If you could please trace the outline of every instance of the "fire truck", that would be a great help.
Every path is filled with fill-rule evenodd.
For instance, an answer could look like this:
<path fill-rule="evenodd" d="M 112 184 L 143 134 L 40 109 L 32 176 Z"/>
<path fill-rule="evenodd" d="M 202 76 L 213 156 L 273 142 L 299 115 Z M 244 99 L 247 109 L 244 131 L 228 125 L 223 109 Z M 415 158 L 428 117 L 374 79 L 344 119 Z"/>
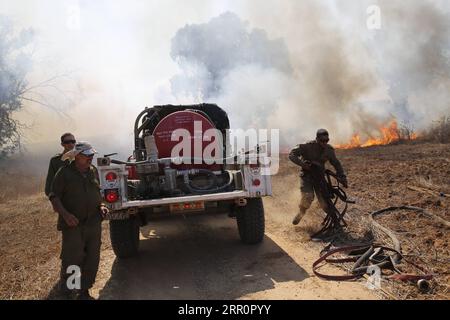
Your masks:
<path fill-rule="evenodd" d="M 225 214 L 236 220 L 241 241 L 246 244 L 258 244 L 264 239 L 265 221 L 262 197 L 272 195 L 270 174 L 265 174 L 265 167 L 270 161 L 264 145 L 260 144 L 243 150 L 233 150 L 228 137 L 230 126 L 227 113 L 215 104 L 200 104 L 196 105 L 165 105 L 146 108 L 137 116 L 134 126 L 134 154 L 125 160 L 113 159 L 114 154 L 97 158 L 102 197 L 110 209 L 109 222 L 112 247 L 117 257 L 122 258 L 132 257 L 138 253 L 140 228 L 158 219 L 181 215 L 186 217 L 196 214 Z"/>

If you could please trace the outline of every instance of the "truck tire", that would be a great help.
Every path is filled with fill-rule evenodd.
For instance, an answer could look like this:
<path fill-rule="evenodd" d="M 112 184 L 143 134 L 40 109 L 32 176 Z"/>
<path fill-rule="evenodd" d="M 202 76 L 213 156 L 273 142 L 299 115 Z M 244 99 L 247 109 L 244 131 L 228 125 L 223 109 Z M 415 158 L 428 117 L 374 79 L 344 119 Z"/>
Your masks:
<path fill-rule="evenodd" d="M 128 258 L 136 255 L 138 251 L 139 245 L 139 223 L 137 218 L 133 217 L 125 220 L 110 220 L 110 237 L 113 250 L 115 254 L 118 258 Z"/>
<path fill-rule="evenodd" d="M 242 242 L 246 244 L 255 244 L 259 243 L 263 240 L 264 236 L 265 228 L 265 223 L 264 210 L 263 203 L 261 198 L 248 198 L 247 201 L 247 205 L 242 207 L 238 207 L 236 211 L 236 219 L 240 237 Z"/>

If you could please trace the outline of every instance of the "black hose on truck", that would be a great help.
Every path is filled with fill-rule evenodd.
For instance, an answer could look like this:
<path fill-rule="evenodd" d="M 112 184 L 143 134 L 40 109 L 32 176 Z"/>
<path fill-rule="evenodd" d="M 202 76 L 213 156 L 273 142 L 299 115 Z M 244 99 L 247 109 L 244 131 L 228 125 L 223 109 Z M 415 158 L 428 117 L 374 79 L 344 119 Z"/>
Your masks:
<path fill-rule="evenodd" d="M 229 177 L 229 181 L 225 184 L 221 186 L 217 186 L 217 179 L 216 175 L 212 171 L 205 169 L 195 169 L 196 173 L 202 173 L 207 175 L 213 177 L 211 180 L 212 182 L 210 186 L 206 187 L 199 188 L 192 185 L 192 181 L 189 177 L 189 170 L 184 171 L 180 171 L 180 174 L 182 174 L 184 179 L 184 185 L 191 193 L 196 194 L 205 194 L 214 193 L 225 190 L 228 187 L 233 183 L 233 176 L 228 170 L 227 172 Z"/>

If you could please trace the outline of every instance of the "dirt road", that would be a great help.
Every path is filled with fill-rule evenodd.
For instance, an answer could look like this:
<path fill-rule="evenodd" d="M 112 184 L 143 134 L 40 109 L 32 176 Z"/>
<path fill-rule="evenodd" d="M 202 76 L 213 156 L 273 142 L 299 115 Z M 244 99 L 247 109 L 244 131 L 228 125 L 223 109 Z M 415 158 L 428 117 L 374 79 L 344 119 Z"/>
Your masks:
<path fill-rule="evenodd" d="M 238 237 L 235 221 L 223 215 L 201 216 L 161 221 L 141 230 L 140 256 L 127 260 L 117 260 L 109 247 L 102 251 L 102 265 L 93 294 L 100 299 L 376 299 L 375 295 L 365 288 L 363 283 L 337 283 L 324 281 L 312 276 L 311 265 L 319 252 L 301 244 L 294 244 L 273 234 L 268 233 L 261 245 L 251 246 L 241 244 Z"/>

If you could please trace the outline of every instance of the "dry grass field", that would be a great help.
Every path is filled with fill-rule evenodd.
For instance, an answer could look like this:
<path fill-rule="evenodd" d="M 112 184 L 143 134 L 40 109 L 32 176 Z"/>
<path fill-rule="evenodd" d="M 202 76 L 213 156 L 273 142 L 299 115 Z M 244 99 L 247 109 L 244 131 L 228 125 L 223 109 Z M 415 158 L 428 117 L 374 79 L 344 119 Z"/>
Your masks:
<path fill-rule="evenodd" d="M 382 236 L 371 232 L 368 221 L 368 213 L 388 206 L 401 205 L 417 206 L 450 221 L 450 146 L 446 144 L 417 144 L 413 145 L 395 145 L 346 150 L 338 150 L 338 155 L 347 171 L 350 185 L 348 192 L 350 197 L 356 200 L 356 204 L 350 206 L 347 217 L 349 225 L 344 241 L 358 242 L 370 239 L 390 245 L 389 240 Z M 56 217 L 43 193 L 44 175 L 33 175 L 12 166 L 3 166 L 0 172 L 0 299 L 41 299 L 52 298 L 52 289 L 58 279 L 59 267 L 60 235 L 56 229 Z M 415 261 L 423 265 L 435 275 L 430 293 L 421 295 L 413 284 L 386 282 L 384 288 L 391 296 L 379 295 L 384 298 L 411 299 L 450 299 L 448 290 L 450 281 L 449 230 L 430 218 L 413 212 L 396 211 L 377 218 L 377 221 L 395 231 L 402 244 L 403 252 Z M 315 205 L 299 226 L 293 228 L 291 220 L 296 211 L 299 198 L 298 169 L 283 156 L 279 173 L 273 177 L 273 197 L 264 199 L 267 223 L 266 232 L 300 253 L 304 250 L 305 265 L 311 265 L 326 244 L 310 242 L 309 235 L 318 228 L 323 216 Z M 100 292 L 106 286 L 104 298 L 121 296 L 114 295 L 114 286 L 104 285 L 112 277 L 108 267 L 116 268 L 116 264 L 110 246 L 107 222 L 104 222 L 101 268 L 96 292 Z M 274 298 L 267 293 L 255 294 L 249 298 Z M 304 292 L 306 297 L 317 297 L 308 293 L 308 282 L 306 282 L 306 292 L 303 287 L 296 299 Z M 314 286 L 327 285 L 326 281 L 315 278 Z M 288 282 L 286 289 L 292 291 L 297 282 Z M 306 272 L 311 277 L 310 269 L 305 267 Z M 324 286 L 322 291 L 333 290 Z M 352 300 L 354 296 L 341 296 Z M 220 292 L 211 297 L 221 297 Z M 189 233 L 185 237 L 196 237 Z M 288 294 L 283 298 L 293 298 Z M 150 298 L 154 296 L 142 295 Z"/>

